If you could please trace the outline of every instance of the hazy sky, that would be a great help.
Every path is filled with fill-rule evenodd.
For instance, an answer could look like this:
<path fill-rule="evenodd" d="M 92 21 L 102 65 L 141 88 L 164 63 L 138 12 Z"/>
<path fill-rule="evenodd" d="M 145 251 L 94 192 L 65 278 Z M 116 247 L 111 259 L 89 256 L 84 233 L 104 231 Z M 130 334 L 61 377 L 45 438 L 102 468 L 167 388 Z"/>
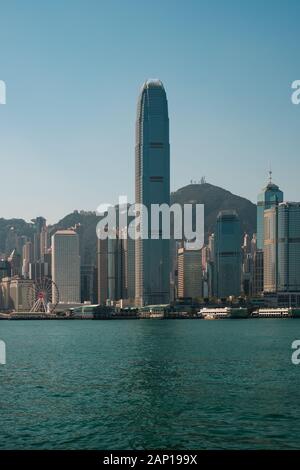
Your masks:
<path fill-rule="evenodd" d="M 160 0 L 43 0 L 1 0 L 0 5 L 0 78 L 7 84 L 7 104 L 0 106 L 1 217 L 22 217 L 28 219 L 42 214 L 53 222 L 75 209 L 95 210 L 101 202 L 117 202 L 118 194 L 127 194 L 133 201 L 134 189 L 134 130 L 137 98 L 141 85 L 148 77 L 161 79 L 165 86 L 169 103 L 171 151 L 171 189 L 176 189 L 204 175 L 208 181 L 255 201 L 257 193 L 266 181 L 270 161 L 272 166 L 275 180 L 285 192 L 286 199 L 300 201 L 299 180 L 300 106 L 291 104 L 291 82 L 300 78 L 300 1 Z"/>

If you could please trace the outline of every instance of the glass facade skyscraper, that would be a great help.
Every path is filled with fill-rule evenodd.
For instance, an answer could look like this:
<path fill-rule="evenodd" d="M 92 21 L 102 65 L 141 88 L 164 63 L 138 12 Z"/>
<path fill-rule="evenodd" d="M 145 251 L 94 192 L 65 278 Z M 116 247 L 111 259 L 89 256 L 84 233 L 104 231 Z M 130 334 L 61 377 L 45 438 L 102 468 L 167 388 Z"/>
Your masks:
<path fill-rule="evenodd" d="M 283 202 L 283 193 L 276 184 L 272 183 L 271 173 L 270 171 L 270 179 L 267 185 L 258 196 L 257 207 L 257 250 L 264 250 L 264 211 L 278 205 L 279 203 Z"/>
<path fill-rule="evenodd" d="M 278 210 L 278 291 L 299 292 L 300 290 L 300 203 L 295 203 L 287 202 L 279 205 Z"/>
<path fill-rule="evenodd" d="M 136 132 L 135 163 L 135 199 L 137 204 L 142 204 L 148 208 L 148 239 L 140 239 L 136 241 L 135 255 L 136 301 L 139 305 L 168 303 L 170 298 L 170 242 L 161 238 L 161 231 L 159 231 L 159 239 L 151 239 L 151 204 L 170 204 L 170 154 L 168 104 L 165 90 L 161 80 L 151 79 L 144 82 L 138 101 L 137 109 Z"/>
<path fill-rule="evenodd" d="M 215 236 L 215 269 L 216 295 L 220 298 L 231 296 L 239 296 L 241 293 L 241 251 L 242 235 L 239 217 L 235 211 L 228 210 L 226 211 L 222 211 L 218 214 L 217 223 L 217 228 Z"/>
<path fill-rule="evenodd" d="M 264 258 L 264 291 L 276 293 L 295 293 L 300 292 L 300 203 L 294 202 L 284 202 L 273 208 L 265 211 L 264 216 L 265 221 Z"/>

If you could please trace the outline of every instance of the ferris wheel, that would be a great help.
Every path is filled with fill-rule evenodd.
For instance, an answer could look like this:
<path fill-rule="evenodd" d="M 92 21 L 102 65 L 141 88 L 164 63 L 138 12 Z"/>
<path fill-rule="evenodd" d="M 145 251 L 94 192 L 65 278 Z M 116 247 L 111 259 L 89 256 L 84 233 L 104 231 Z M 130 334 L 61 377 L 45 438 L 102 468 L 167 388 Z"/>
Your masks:
<path fill-rule="evenodd" d="M 30 312 L 49 313 L 53 313 L 59 301 L 59 292 L 57 286 L 51 279 L 45 277 L 35 281 L 28 289 L 27 294 L 28 305 L 30 306 Z"/>

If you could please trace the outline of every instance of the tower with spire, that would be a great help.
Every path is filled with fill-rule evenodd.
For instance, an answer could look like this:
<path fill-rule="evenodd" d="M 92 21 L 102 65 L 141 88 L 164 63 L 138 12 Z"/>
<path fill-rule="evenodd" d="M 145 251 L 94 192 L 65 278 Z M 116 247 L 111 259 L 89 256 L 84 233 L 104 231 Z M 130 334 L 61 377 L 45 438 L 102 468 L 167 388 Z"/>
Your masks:
<path fill-rule="evenodd" d="M 273 181 L 273 173 L 270 167 L 269 173 L 268 182 L 267 184 L 258 195 L 257 208 L 257 250 L 263 250 L 264 244 L 264 211 L 278 205 L 279 203 L 283 202 L 283 193 L 277 185 Z"/>

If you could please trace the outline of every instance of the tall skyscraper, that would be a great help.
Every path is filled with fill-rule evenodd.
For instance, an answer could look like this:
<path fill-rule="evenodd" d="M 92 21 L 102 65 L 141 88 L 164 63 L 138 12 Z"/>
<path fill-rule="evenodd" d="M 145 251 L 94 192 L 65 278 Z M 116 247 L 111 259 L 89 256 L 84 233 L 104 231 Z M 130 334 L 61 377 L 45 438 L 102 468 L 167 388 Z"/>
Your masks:
<path fill-rule="evenodd" d="M 59 300 L 63 303 L 80 303 L 80 266 L 79 243 L 79 238 L 76 232 L 72 230 L 58 230 L 52 237 L 52 279 L 58 287 L 59 293 Z M 55 289 L 53 289 L 53 300 L 55 303 Z"/>
<path fill-rule="evenodd" d="M 90 302 L 94 305 L 97 301 L 97 271 L 95 266 L 91 264 L 92 265 L 81 265 L 81 301 L 82 303 L 86 302 Z"/>
<path fill-rule="evenodd" d="M 33 247 L 33 260 L 36 261 L 40 261 L 41 257 L 41 233 L 46 230 L 46 219 L 41 216 L 31 220 L 34 224 L 35 230 L 34 234 Z"/>
<path fill-rule="evenodd" d="M 264 211 L 264 231 L 263 229 L 264 237 L 264 272 L 263 276 L 264 282 L 264 292 L 277 292 L 277 282 L 278 260 L 278 245 L 277 241 L 278 235 L 278 206 L 274 206 Z"/>
<path fill-rule="evenodd" d="M 256 296 L 261 295 L 263 292 L 263 250 L 257 250 L 257 237 L 254 233 L 251 242 L 251 254 L 252 258 L 251 275 L 251 295 Z"/>
<path fill-rule="evenodd" d="M 29 278 L 29 266 L 33 259 L 33 248 L 32 243 L 31 241 L 27 241 L 23 247 L 23 257 L 22 270 L 22 274 L 26 280 L 27 279 Z"/>
<path fill-rule="evenodd" d="M 201 250 L 191 250 L 184 248 L 179 248 L 178 253 L 178 297 L 181 298 L 188 297 L 194 299 L 199 298 L 203 296 L 203 288 L 202 283 L 203 279 L 202 272 L 202 254 Z"/>
<path fill-rule="evenodd" d="M 272 183 L 272 172 L 270 171 L 269 181 L 267 185 L 258 196 L 257 207 L 257 250 L 264 250 L 264 211 L 278 205 L 279 203 L 283 202 L 283 193 L 276 184 Z"/>
<path fill-rule="evenodd" d="M 293 303 L 300 304 L 300 203 L 284 202 L 273 208 L 265 211 L 265 228 L 264 251 L 264 288 L 265 292 L 281 293 L 294 293 Z M 286 303 L 290 303 L 289 299 Z"/>
<path fill-rule="evenodd" d="M 219 298 L 231 296 L 239 296 L 241 293 L 241 251 L 242 235 L 239 217 L 235 211 L 228 210 L 219 212 L 217 220 L 217 228 L 215 236 L 215 268 L 216 294 Z"/>
<path fill-rule="evenodd" d="M 136 302 L 140 305 L 169 303 L 170 297 L 170 241 L 161 239 L 161 230 L 159 230 L 159 239 L 151 239 L 151 204 L 170 204 L 170 154 L 168 104 L 165 90 L 161 80 L 151 79 L 144 82 L 138 101 L 137 110 L 136 133 L 135 164 L 135 197 L 136 203 L 145 205 L 148 210 L 148 239 L 137 239 L 135 246 L 135 262 Z"/>
<path fill-rule="evenodd" d="M 278 291 L 296 292 L 300 292 L 300 203 L 296 202 L 287 202 L 279 205 L 278 210 Z"/>
<path fill-rule="evenodd" d="M 98 303 L 101 305 L 105 305 L 108 298 L 108 239 L 101 240 L 103 239 L 97 239 L 97 255 L 98 285 Z"/>

